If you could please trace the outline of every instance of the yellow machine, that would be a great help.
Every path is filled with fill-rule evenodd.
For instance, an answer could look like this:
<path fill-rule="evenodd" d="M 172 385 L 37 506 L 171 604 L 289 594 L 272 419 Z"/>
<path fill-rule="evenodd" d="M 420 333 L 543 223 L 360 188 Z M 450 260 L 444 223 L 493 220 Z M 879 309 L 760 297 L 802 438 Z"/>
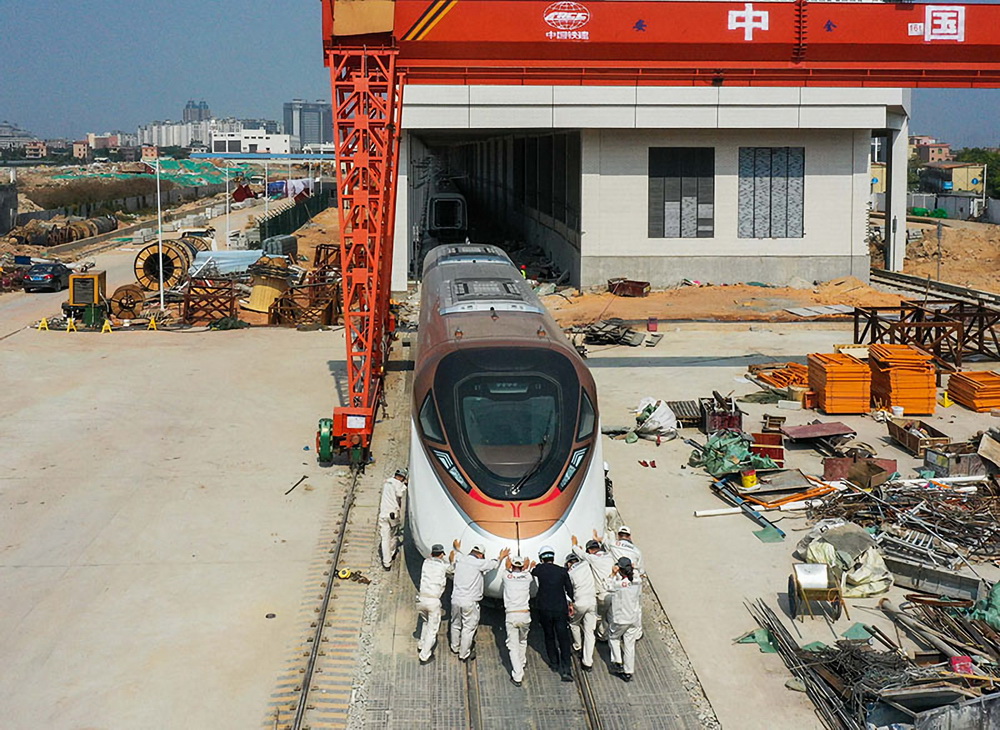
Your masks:
<path fill-rule="evenodd" d="M 106 272 L 102 270 L 91 270 L 84 273 L 74 273 L 69 276 L 69 292 L 68 307 L 85 307 L 89 305 L 100 305 L 105 301 L 106 293 Z"/>

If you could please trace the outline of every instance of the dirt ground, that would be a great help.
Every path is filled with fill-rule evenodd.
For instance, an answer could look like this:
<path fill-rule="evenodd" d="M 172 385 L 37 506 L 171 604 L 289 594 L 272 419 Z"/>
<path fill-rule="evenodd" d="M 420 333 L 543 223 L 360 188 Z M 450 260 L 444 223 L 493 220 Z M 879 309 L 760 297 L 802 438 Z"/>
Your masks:
<path fill-rule="evenodd" d="M 666 320 L 739 321 L 743 320 L 778 321 L 802 321 L 802 318 L 784 310 L 812 305 L 885 306 L 898 306 L 901 297 L 875 290 L 854 277 L 842 277 L 805 289 L 786 287 L 765 287 L 748 285 L 690 286 L 651 292 L 647 297 L 621 297 L 605 292 L 569 294 L 565 292 L 547 296 L 542 299 L 561 326 L 584 324 L 615 317 L 628 321 L 644 321 L 651 317 Z M 845 320 L 851 315 L 837 315 Z"/>
<path fill-rule="evenodd" d="M 961 221 L 948 221 L 942 228 L 940 280 L 960 285 L 1000 293 L 1000 225 Z M 938 250 L 936 225 L 921 224 L 917 226 L 924 231 L 923 239 L 908 243 L 904 272 L 916 276 L 938 279 Z"/>

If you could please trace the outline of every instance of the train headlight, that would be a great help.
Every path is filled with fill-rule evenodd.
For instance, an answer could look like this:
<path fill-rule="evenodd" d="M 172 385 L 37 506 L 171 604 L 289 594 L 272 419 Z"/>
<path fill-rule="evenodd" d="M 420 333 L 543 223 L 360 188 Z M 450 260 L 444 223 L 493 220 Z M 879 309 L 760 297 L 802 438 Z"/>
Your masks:
<path fill-rule="evenodd" d="M 448 452 L 438 450 L 434 449 L 433 452 L 446 471 L 464 491 L 469 492 L 471 488 L 462 475 Z"/>
<path fill-rule="evenodd" d="M 584 447 L 574 451 L 571 457 L 569 465 L 564 475 L 558 484 L 560 490 L 564 489 L 573 478 L 583 462 L 588 451 L 589 447 Z"/>

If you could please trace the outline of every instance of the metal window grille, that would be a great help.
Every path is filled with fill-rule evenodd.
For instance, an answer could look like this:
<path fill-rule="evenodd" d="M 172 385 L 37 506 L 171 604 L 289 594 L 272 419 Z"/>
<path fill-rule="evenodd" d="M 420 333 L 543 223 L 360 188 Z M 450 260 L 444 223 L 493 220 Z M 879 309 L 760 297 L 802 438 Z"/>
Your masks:
<path fill-rule="evenodd" d="M 649 238 L 710 238 L 714 236 L 714 148 L 649 148 L 649 175 L 648 234 Z"/>
<path fill-rule="evenodd" d="M 769 147 L 757 148 L 748 147 L 739 149 L 738 178 L 738 238 L 800 238 L 804 236 L 803 224 L 804 212 L 804 147 Z"/>

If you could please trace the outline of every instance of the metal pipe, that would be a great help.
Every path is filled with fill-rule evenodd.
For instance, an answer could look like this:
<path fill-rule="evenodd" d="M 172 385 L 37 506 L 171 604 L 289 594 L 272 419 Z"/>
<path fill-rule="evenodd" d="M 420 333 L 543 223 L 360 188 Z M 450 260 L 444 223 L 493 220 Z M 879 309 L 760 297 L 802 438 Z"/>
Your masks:
<path fill-rule="evenodd" d="M 161 197 L 160 164 L 159 151 L 157 147 L 156 168 L 157 196 L 158 237 L 158 261 L 163 262 L 163 236 L 162 213 Z M 165 290 L 163 278 L 163 268 L 162 263 L 159 267 L 159 288 L 160 308 L 161 312 L 165 311 Z"/>
<path fill-rule="evenodd" d="M 879 607 L 888 614 L 895 621 L 905 626 L 927 643 L 933 646 L 948 657 L 963 656 L 949 644 L 925 630 L 918 622 L 905 614 L 887 598 L 882 598 L 879 603 Z"/>

